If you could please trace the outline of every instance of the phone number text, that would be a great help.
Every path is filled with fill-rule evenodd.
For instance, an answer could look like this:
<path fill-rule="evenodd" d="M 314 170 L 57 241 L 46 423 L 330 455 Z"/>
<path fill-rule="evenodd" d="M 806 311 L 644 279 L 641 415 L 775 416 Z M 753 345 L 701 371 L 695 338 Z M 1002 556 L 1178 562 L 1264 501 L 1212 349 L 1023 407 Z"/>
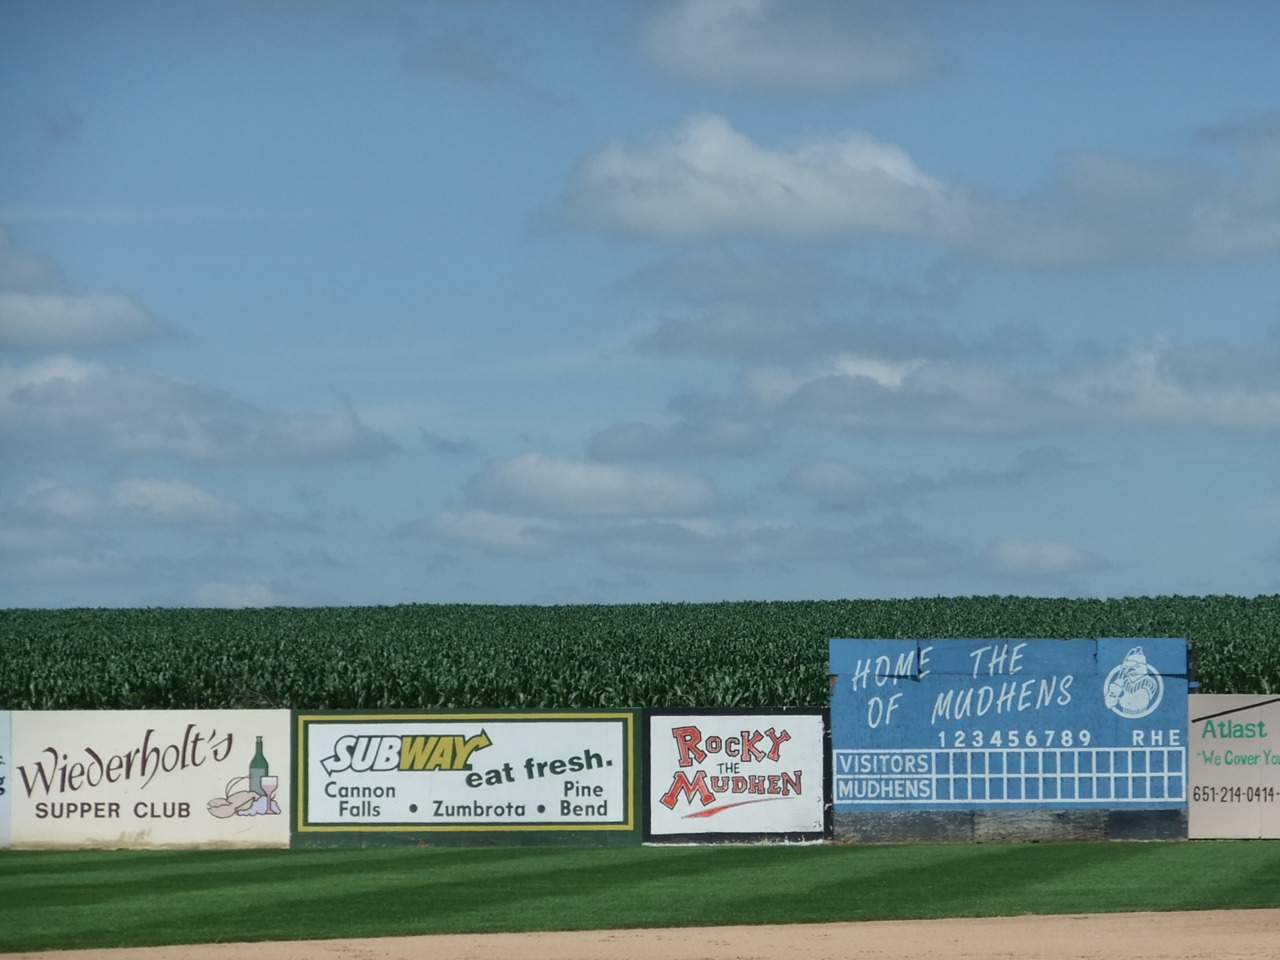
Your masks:
<path fill-rule="evenodd" d="M 1274 802 L 1277 796 L 1276 787 L 1251 787 L 1197 786 L 1192 789 L 1192 802 L 1234 803 Z"/>

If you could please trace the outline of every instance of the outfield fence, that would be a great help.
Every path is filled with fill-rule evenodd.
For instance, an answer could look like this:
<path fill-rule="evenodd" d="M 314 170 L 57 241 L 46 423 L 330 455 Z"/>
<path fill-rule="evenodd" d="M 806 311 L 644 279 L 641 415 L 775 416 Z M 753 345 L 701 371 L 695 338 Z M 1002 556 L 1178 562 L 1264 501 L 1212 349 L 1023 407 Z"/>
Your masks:
<path fill-rule="evenodd" d="M 971 640 L 882 648 L 838 662 L 831 709 L 396 711 L 178 710 L 0 712 L 0 845 L 19 847 L 189 847 L 516 843 L 622 844 L 761 840 L 1018 839 L 1105 837 L 1280 837 L 1280 697 L 1188 694 L 1175 666 L 1159 666 L 1161 644 L 1153 641 L 1047 648 L 1044 676 L 1031 670 L 1036 650 L 1028 643 Z M 1142 816 L 1157 818 L 1161 832 L 1143 834 Z M 1096 827 L 1119 818 L 1124 834 Z"/>

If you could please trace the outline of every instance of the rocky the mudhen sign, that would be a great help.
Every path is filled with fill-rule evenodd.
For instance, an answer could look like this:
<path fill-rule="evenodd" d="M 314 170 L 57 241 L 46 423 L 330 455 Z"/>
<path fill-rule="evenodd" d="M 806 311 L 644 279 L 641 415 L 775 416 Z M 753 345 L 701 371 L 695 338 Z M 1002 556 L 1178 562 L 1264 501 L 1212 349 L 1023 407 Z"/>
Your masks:
<path fill-rule="evenodd" d="M 825 831 L 825 800 L 827 761 L 825 710 L 770 711 L 730 710 L 726 711 L 655 711 L 646 712 L 646 836 L 655 839 L 714 837 L 786 837 L 798 839 L 822 839 Z"/>

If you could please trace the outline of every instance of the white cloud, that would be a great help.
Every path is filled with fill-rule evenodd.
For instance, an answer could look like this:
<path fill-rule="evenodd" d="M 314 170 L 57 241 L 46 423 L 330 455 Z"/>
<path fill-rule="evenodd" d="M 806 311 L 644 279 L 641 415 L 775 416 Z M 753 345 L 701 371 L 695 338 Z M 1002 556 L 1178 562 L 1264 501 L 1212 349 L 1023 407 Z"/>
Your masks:
<path fill-rule="evenodd" d="M 205 532 L 220 535 L 237 530 L 302 528 L 300 524 L 277 517 L 264 515 L 238 502 L 219 496 L 193 484 L 169 478 L 133 477 L 117 481 L 103 488 L 51 478 L 41 478 L 27 483 L 18 494 L 14 505 L 21 515 L 50 523 L 88 527 L 163 527 Z"/>
<path fill-rule="evenodd" d="M 826 459 L 805 461 L 794 467 L 779 485 L 781 490 L 809 498 L 818 510 L 851 513 L 865 513 L 878 508 L 892 507 L 942 491 L 960 488 L 980 489 L 1024 483 L 1037 478 L 1056 475 L 1074 466 L 1060 448 L 1044 447 L 1021 452 L 1014 467 L 999 470 L 952 469 L 936 477 L 914 473 L 898 476 L 868 469 L 856 464 Z"/>
<path fill-rule="evenodd" d="M 1079 150 L 1064 156 L 1056 172 L 1036 194 L 1016 202 L 988 203 L 975 214 L 967 235 L 955 238 L 956 246 L 981 258 L 1019 265 L 1042 266 L 1144 261 L 1209 262 L 1280 250 L 1280 162 L 1262 161 L 1237 152 L 1235 168 L 1218 171 L 1192 158 L 1159 162 L 1123 159 Z"/>
<path fill-rule="evenodd" d="M 45 552 L 64 552 L 80 542 L 73 533 L 63 531 L 50 531 L 40 526 L 30 523 L 7 518 L 0 526 L 0 554 L 12 556 L 29 556 Z"/>
<path fill-rule="evenodd" d="M 980 567 L 988 574 L 1020 580 L 1060 580 L 1105 569 L 1111 564 L 1097 556 L 1060 542 L 1034 539 L 1004 539 L 991 544 L 984 550 L 980 559 Z"/>
<path fill-rule="evenodd" d="M 613 288 L 620 293 L 652 297 L 659 301 L 703 306 L 733 303 L 755 308 L 787 306 L 797 301 L 810 302 L 818 293 L 826 293 L 839 285 L 839 276 L 832 266 L 814 257 L 773 251 L 767 256 L 746 256 L 717 249 L 700 249 L 685 251 L 640 268 L 616 283 Z"/>
<path fill-rule="evenodd" d="M 95 550 L 81 554 L 50 552 L 24 559 L 18 564 L 8 564 L 0 557 L 0 580 L 21 583 L 60 583 L 74 585 L 96 582 L 131 582 L 137 575 L 137 566 L 133 558 L 124 551 L 114 550 Z"/>
<path fill-rule="evenodd" d="M 886 502 L 888 491 L 885 483 L 857 465 L 827 460 L 807 461 L 795 467 L 782 482 L 782 489 L 809 497 L 821 509 L 861 512 Z"/>
<path fill-rule="evenodd" d="M 589 447 L 592 458 L 603 461 L 621 461 L 647 459 L 672 459 L 707 456 L 746 457 L 760 453 L 769 443 L 770 433 L 762 424 L 747 417 L 696 414 L 667 427 L 656 427 L 650 424 L 634 421 L 619 423 L 598 432 L 592 437 Z"/>
<path fill-rule="evenodd" d="M 27 484 L 17 497 L 17 505 L 23 513 L 40 515 L 50 519 L 75 523 L 94 522 L 100 520 L 104 513 L 104 502 L 98 492 L 85 486 L 48 479 L 41 479 Z"/>
<path fill-rule="evenodd" d="M 984 433 L 1016 432 L 1039 427 L 1058 428 L 1062 408 L 1047 410 L 1032 385 L 1023 383 L 1002 369 L 975 364 L 922 363 L 896 383 L 865 375 L 851 375 L 815 369 L 804 371 L 765 368 L 747 372 L 742 381 L 752 399 L 785 421 L 851 432 L 881 433 L 886 431 Z"/>
<path fill-rule="evenodd" d="M 21 252 L 11 244 L 4 229 L 0 227 L 0 290 L 35 290 L 52 288 L 60 282 L 60 275 L 57 269 L 46 260 Z"/>
<path fill-rule="evenodd" d="M 690 355 L 784 364 L 821 357 L 830 363 L 861 364 L 899 364 L 898 371 L 883 370 L 886 375 L 899 378 L 905 370 L 900 364 L 910 364 L 921 358 L 944 358 L 969 354 L 990 355 L 1003 345 L 1005 352 L 1023 352 L 1034 343 L 1011 329 L 1001 330 L 1002 337 L 984 342 L 963 342 L 943 332 L 937 325 L 918 319 L 815 321 L 806 318 L 813 310 L 783 309 L 768 312 L 736 306 L 711 310 L 704 316 L 685 318 L 664 317 L 639 345 L 642 350 L 660 355 Z"/>
<path fill-rule="evenodd" d="M 116 582 L 136 578 L 138 571 L 137 562 L 115 542 L 86 536 L 76 531 L 54 528 L 25 519 L 7 518 L 0 522 L 0 583 L 53 583 L 81 584 L 98 581 Z"/>
<path fill-rule="evenodd" d="M 1025 436 L 1102 428 L 1161 428 L 1267 432 L 1280 430 L 1280 331 L 1253 342 L 1188 341 L 1162 336 L 1133 342 L 1053 344 L 1033 322 L 1013 322 L 968 334 L 918 316 L 925 303 L 954 296 L 955 286 L 938 274 L 924 287 L 901 283 L 868 291 L 867 308 L 790 299 L 756 310 L 739 302 L 736 273 L 752 261 L 715 257 L 678 259 L 645 276 L 645 286 L 676 294 L 676 302 L 633 347 L 642 353 L 723 360 L 737 367 L 737 389 L 717 398 L 676 396 L 667 407 L 674 420 L 630 420 L 601 429 L 590 442 L 593 457 L 610 461 L 754 455 L 800 427 L 863 435 Z M 710 263 L 714 276 L 708 285 L 698 286 L 690 271 L 700 263 Z M 893 311 L 882 315 L 870 301 L 894 301 Z M 826 320 L 838 309 L 856 318 Z"/>
<path fill-rule="evenodd" d="M 83 349 L 128 343 L 164 335 L 168 331 L 128 298 L 108 293 L 72 294 L 53 292 L 11 292 L 0 292 L 0 347 L 47 350 L 54 351 Z"/>
<path fill-rule="evenodd" d="M 873 365 L 860 372 L 832 371 L 829 363 L 816 363 L 802 369 L 760 368 L 749 371 L 741 378 L 748 396 L 764 416 L 855 433 L 887 432 L 996 434 L 1025 433 L 1087 427 L 1200 427 L 1231 430 L 1280 430 L 1280 359 L 1273 344 L 1250 349 L 1217 344 L 1179 344 L 1164 338 L 1073 359 L 1048 369 L 1023 372 L 979 362 L 924 361 L 906 370 L 900 378 L 881 376 Z"/>
<path fill-rule="evenodd" d="M 840 353 L 814 361 L 799 370 L 780 365 L 751 367 L 744 372 L 742 382 L 747 392 L 754 400 L 772 406 L 787 402 L 793 396 L 815 381 L 846 381 L 864 384 L 892 392 L 899 392 L 927 364 L 924 358 L 915 358 L 904 361 L 893 362 L 871 356 L 848 353 Z"/>
<path fill-rule="evenodd" d="M 592 553 L 609 565 L 646 569 L 673 569 L 693 571 L 729 570 L 747 567 L 777 568 L 799 563 L 850 561 L 856 548 L 849 532 L 799 524 L 787 519 L 690 517 L 620 519 L 584 515 L 556 521 L 522 515 L 481 510 L 458 512 L 449 511 L 405 525 L 401 532 L 453 546 L 490 554 L 530 560 L 579 552 Z"/>
<path fill-rule="evenodd" d="M 717 114 L 698 114 L 644 146 L 613 141 L 583 161 L 558 213 L 567 222 L 671 242 L 732 238 L 818 240 L 867 235 L 908 238 L 939 245 L 985 260 L 1038 267 L 1133 261 L 1205 262 L 1280 250 L 1280 137 L 1268 140 L 1270 125 L 1250 127 L 1251 139 L 1222 137 L 1237 162 L 1218 170 L 1196 159 L 1147 163 L 1086 152 L 1069 153 L 1043 188 L 1024 198 L 1002 199 L 926 174 L 903 149 L 858 131 L 816 136 L 779 150 L 757 144 Z"/>
<path fill-rule="evenodd" d="M 945 60 L 909 17 L 916 4 L 903 0 L 889 2 L 800 0 L 679 0 L 650 6 L 640 34 L 644 50 L 661 69 L 681 78 L 716 86 L 795 90 L 853 90 L 874 89 L 908 82 L 938 72 Z"/>
<path fill-rule="evenodd" d="M 299 606 L 304 603 L 295 587 L 286 581 L 271 581 L 227 582 L 217 581 L 204 584 L 197 588 L 194 595 L 195 605 L 199 607 L 228 608 L 234 609 L 279 606 Z"/>
<path fill-rule="evenodd" d="M 861 528 L 858 532 L 857 551 L 851 562 L 855 571 L 867 577 L 888 580 L 922 580 L 946 578 L 964 572 L 969 566 L 969 552 L 959 544 L 940 538 L 921 534 L 914 526 L 895 517 L 878 524 Z"/>
<path fill-rule="evenodd" d="M 1062 582 L 1109 566 L 1098 557 L 1052 542 L 1010 539 L 993 544 L 980 554 L 965 544 L 928 534 L 896 513 L 865 525 L 811 524 L 784 517 L 701 514 L 682 517 L 607 516 L 587 509 L 551 519 L 512 507 L 505 511 L 480 508 L 445 512 L 404 525 L 401 532 L 454 548 L 532 562 L 577 554 L 591 555 L 604 564 L 627 569 L 716 574 L 730 572 L 784 570 L 819 565 L 842 567 L 865 578 L 886 581 L 954 581 L 980 574 L 1011 580 Z M 1012 470 L 984 472 L 951 471 L 942 481 L 913 476 L 895 483 L 881 480 L 850 465 L 816 464 L 793 475 L 797 492 L 829 499 L 836 509 L 857 512 L 864 506 L 886 507 L 912 496 L 951 486 L 988 486 L 1015 482 L 1036 472 L 1062 467 L 1059 451 L 1037 450 L 1023 455 Z"/>
<path fill-rule="evenodd" d="M 512 82 L 511 72 L 498 61 L 495 51 L 474 37 L 434 35 L 416 40 L 406 51 L 402 62 L 411 73 L 440 77 L 473 87 L 491 88 Z"/>
<path fill-rule="evenodd" d="M 431 518 L 408 523 L 402 529 L 402 533 L 439 541 L 455 546 L 478 549 L 489 554 L 532 557 L 546 555 L 554 548 L 560 531 L 558 526 L 543 520 L 485 510 L 467 510 L 463 511 L 444 511 Z"/>
<path fill-rule="evenodd" d="M 127 297 L 109 292 L 72 293 L 64 290 L 59 272 L 50 262 L 23 253 L 11 245 L 4 231 L 0 229 L 0 348 L 51 351 L 68 351 L 124 344 L 171 334 L 170 330 Z"/>
<path fill-rule="evenodd" d="M 115 483 L 110 489 L 109 500 L 110 506 L 124 516 L 157 523 L 227 527 L 241 526 L 252 519 L 253 513 L 239 504 L 211 494 L 200 488 L 181 481 L 161 479 L 135 478 Z"/>
<path fill-rule="evenodd" d="M 0 441 L 21 442 L 30 449 L 56 454 L 104 453 L 125 457 L 166 456 L 188 461 L 264 465 L 300 465 L 381 455 L 394 448 L 390 440 L 363 424 L 349 405 L 340 403 L 329 415 L 297 415 L 268 413 L 209 387 L 157 374 L 88 363 L 68 356 L 51 356 L 22 367 L 0 366 Z"/>
<path fill-rule="evenodd" d="M 539 453 L 529 453 L 491 464 L 467 482 L 465 490 L 469 503 L 490 510 L 537 516 L 584 517 L 676 517 L 701 514 L 717 505 L 719 497 L 714 485 L 703 477 L 632 469 L 614 465 L 550 457 Z"/>
<path fill-rule="evenodd" d="M 686 241 L 728 236 L 744 236 L 791 239 L 822 239 L 866 232 L 930 238 L 957 234 L 968 211 L 964 195 L 921 172 L 903 150 L 859 132 L 814 138 L 782 151 L 760 147 L 716 114 L 693 116 L 651 145 L 636 148 L 615 140 L 583 162 L 563 211 L 569 221 L 669 241 Z"/>
<path fill-rule="evenodd" d="M 1047 383 L 1055 399 L 1079 417 L 1099 422 L 1136 425 L 1225 427 L 1235 429 L 1274 429 L 1280 426 L 1280 351 L 1275 343 L 1240 349 L 1220 343 L 1180 344 L 1163 337 L 1152 341 L 1127 347 L 1062 369 Z"/>
<path fill-rule="evenodd" d="M 652 521 L 610 524 L 596 532 L 590 541 L 604 561 L 615 565 L 641 568 L 691 570 L 724 570 L 745 567 L 779 568 L 798 563 L 804 564 L 848 561 L 854 552 L 854 540 L 848 532 L 803 525 L 784 519 L 743 519 L 726 522 L 707 519 Z"/>
<path fill-rule="evenodd" d="M 449 35 L 443 34 L 423 35 L 409 43 L 402 58 L 404 66 L 411 74 L 439 79 L 481 91 L 512 93 L 547 107 L 565 107 L 570 101 L 552 90 L 526 79 L 517 63 L 523 59 L 514 45 L 500 36 L 471 33 Z"/>
<path fill-rule="evenodd" d="M 859 435 L 1031 436 L 1101 428 L 1147 429 L 1152 428 L 1197 429 L 1237 432 L 1280 431 L 1280 336 L 1250 343 L 1184 342 L 1162 337 L 1104 348 L 1087 343 L 1070 352 L 1044 345 L 1019 357 L 985 350 L 986 337 L 954 341 L 940 334 L 932 339 L 883 341 L 887 356 L 874 353 L 828 352 L 799 348 L 792 362 L 747 363 L 738 371 L 738 394 L 686 403 L 682 397 L 670 402 L 677 419 L 667 426 L 629 420 L 599 431 L 590 442 L 596 458 L 610 461 L 754 455 L 796 426 Z M 748 359 L 763 352 L 727 334 Z M 704 344 L 706 353 L 715 355 L 714 346 Z M 817 503 L 829 500 L 814 490 Z"/>

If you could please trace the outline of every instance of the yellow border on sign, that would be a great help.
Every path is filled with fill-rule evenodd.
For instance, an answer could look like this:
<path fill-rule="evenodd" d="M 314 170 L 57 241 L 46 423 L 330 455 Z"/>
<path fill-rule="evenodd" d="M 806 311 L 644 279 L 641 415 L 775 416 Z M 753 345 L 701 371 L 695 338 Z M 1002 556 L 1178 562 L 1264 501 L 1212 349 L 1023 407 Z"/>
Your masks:
<path fill-rule="evenodd" d="M 636 812 L 635 773 L 636 729 L 634 711 L 615 712 L 555 712 L 526 712 L 386 713 L 297 713 L 297 768 L 294 786 L 298 813 L 296 827 L 298 833 L 322 833 L 391 832 L 403 833 L 438 832 L 630 831 L 634 829 Z M 576 721 L 623 720 L 627 769 L 625 783 L 627 815 L 623 823 L 562 825 L 554 824 L 388 825 L 305 825 L 307 785 L 307 758 L 306 727 L 309 722 L 387 722 L 424 720 L 453 721 L 481 720 L 504 721 L 572 720 Z"/>

